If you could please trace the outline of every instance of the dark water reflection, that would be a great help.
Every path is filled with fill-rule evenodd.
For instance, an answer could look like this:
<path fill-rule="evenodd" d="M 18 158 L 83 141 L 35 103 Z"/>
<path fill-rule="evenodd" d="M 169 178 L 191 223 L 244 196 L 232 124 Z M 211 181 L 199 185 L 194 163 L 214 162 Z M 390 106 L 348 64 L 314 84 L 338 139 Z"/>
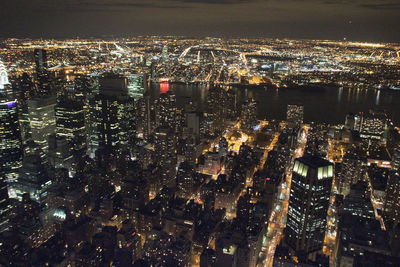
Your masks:
<path fill-rule="evenodd" d="M 237 102 L 240 103 L 246 99 L 251 97 L 255 99 L 259 102 L 259 118 L 274 119 L 285 119 L 286 115 L 286 108 L 287 104 L 299 103 L 303 104 L 305 108 L 304 115 L 305 122 L 310 122 L 343 123 L 346 115 L 350 112 L 367 112 L 371 109 L 386 110 L 396 125 L 400 124 L 400 91 L 382 91 L 340 88 L 327 88 L 323 89 L 305 88 L 288 88 L 276 90 L 274 89 L 266 89 L 262 86 L 258 87 L 246 88 L 233 88 L 237 94 Z M 176 93 L 178 105 L 183 106 L 189 99 L 196 103 L 200 110 L 204 110 L 209 87 L 204 85 L 169 84 L 168 90 L 171 90 Z M 152 84 L 150 90 L 152 97 L 158 97 L 160 90 L 160 84 Z M 162 85 L 162 91 L 166 90 L 165 85 Z"/>

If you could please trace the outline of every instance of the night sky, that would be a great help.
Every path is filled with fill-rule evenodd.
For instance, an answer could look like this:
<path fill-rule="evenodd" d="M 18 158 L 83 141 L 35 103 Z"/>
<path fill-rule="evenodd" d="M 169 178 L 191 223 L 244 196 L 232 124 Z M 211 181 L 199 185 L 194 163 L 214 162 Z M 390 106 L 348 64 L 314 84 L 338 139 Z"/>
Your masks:
<path fill-rule="evenodd" d="M 249 37 L 343 39 L 362 41 L 381 41 L 396 42 L 400 41 L 400 0 L 0 0 L 0 37 L 41 37 L 45 38 L 84 37 L 154 35 L 218 36 L 223 37 Z"/>

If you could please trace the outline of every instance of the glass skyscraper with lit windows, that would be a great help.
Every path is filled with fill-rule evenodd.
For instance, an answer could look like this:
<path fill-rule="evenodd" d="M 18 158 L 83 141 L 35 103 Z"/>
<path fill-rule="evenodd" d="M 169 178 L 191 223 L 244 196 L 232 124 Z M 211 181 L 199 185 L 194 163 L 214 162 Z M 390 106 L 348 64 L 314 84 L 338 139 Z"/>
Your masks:
<path fill-rule="evenodd" d="M 136 128 L 134 99 L 129 96 L 127 88 L 127 78 L 116 75 L 108 75 L 100 78 L 99 87 L 99 93 L 89 99 L 89 112 L 86 124 L 88 141 L 88 153 L 93 156 L 100 147 L 108 147 L 120 152 L 125 150 L 129 150 L 136 135 Z"/>
<path fill-rule="evenodd" d="M 44 96 L 39 98 L 34 98 L 27 101 L 28 105 L 29 118 L 32 140 L 40 147 L 43 152 L 43 155 L 48 152 L 48 137 L 52 134 L 56 132 L 56 118 L 55 114 L 56 98 L 55 96 Z"/>
<path fill-rule="evenodd" d="M 0 162 L 2 179 L 9 181 L 16 180 L 16 173 L 18 172 L 18 168 L 21 167 L 22 159 L 21 139 L 18 119 L 17 106 L 17 101 L 0 100 L 0 150 L 1 158 Z"/>
<path fill-rule="evenodd" d="M 290 194 L 286 231 L 286 243 L 296 252 L 302 252 L 308 254 L 322 249 L 326 226 L 326 220 L 332 183 L 334 172 L 334 164 L 322 158 L 315 156 L 306 156 L 301 158 L 296 159 L 294 164 Z"/>
<path fill-rule="evenodd" d="M 8 195 L 8 184 L 16 180 L 18 176 L 18 170 L 21 166 L 22 162 L 22 153 L 20 133 L 17 110 L 17 102 L 7 100 L 0 95 L 0 233 L 8 228 L 8 220 L 11 208 Z"/>

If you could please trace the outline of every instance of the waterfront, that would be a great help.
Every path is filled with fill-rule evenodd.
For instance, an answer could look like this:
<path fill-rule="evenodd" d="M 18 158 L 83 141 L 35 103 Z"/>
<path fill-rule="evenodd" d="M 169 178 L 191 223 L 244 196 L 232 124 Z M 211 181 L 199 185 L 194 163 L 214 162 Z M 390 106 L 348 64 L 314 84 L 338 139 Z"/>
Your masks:
<path fill-rule="evenodd" d="M 287 104 L 303 104 L 305 108 L 304 115 L 305 122 L 321 122 L 334 124 L 343 123 L 346 115 L 351 112 L 355 113 L 360 112 L 367 112 L 371 109 L 386 110 L 389 116 L 397 126 L 400 124 L 400 91 L 395 91 L 373 90 L 351 89 L 331 87 L 327 88 L 293 88 L 267 89 L 263 86 L 251 87 L 233 88 L 237 94 L 237 104 L 239 105 L 247 98 L 254 98 L 259 104 L 258 113 L 259 119 L 275 119 L 282 120 L 286 118 L 286 108 Z M 210 87 L 206 85 L 184 84 L 172 84 L 168 85 L 152 84 L 150 88 L 153 96 L 157 96 L 161 87 L 161 92 L 165 92 L 171 90 L 176 94 L 178 105 L 183 106 L 187 99 L 191 99 L 197 104 L 200 110 L 204 110 L 206 102 L 208 91 Z"/>

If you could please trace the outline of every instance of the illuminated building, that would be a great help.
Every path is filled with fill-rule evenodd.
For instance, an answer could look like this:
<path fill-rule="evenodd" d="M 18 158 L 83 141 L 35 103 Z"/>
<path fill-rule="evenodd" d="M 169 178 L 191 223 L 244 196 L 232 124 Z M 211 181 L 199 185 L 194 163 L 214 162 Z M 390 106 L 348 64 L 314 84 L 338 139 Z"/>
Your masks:
<path fill-rule="evenodd" d="M 323 241 L 326 228 L 326 220 L 332 183 L 334 172 L 334 167 L 332 163 L 322 158 L 314 156 L 307 156 L 296 159 L 294 164 L 288 211 L 287 225 L 285 230 L 286 242 L 294 251 L 298 252 L 302 251 L 308 254 L 321 250 L 323 246 Z"/>
<path fill-rule="evenodd" d="M 374 266 L 398 266 L 399 261 L 397 258 L 394 264 L 386 264 L 391 261 L 387 259 L 381 260 L 381 264 L 376 264 L 374 261 L 382 257 L 387 257 L 390 255 L 390 251 L 388 233 L 382 229 L 379 221 L 374 218 L 366 218 L 350 214 L 345 214 L 340 217 L 338 229 L 338 241 L 337 266 L 341 266 L 345 267 L 352 266 L 365 266 L 369 265 Z M 373 259 L 363 262 L 369 254 Z"/>
<path fill-rule="evenodd" d="M 387 126 L 388 120 L 387 116 L 385 113 L 370 111 L 370 113 L 366 115 L 362 118 L 360 134 L 361 138 L 369 139 L 382 140 L 383 140 L 385 131 L 387 130 Z"/>
<path fill-rule="evenodd" d="M 136 100 L 142 98 L 146 90 L 147 86 L 147 78 L 146 74 L 129 74 L 131 75 L 127 75 L 127 87 L 129 96 L 130 96 Z"/>
<path fill-rule="evenodd" d="M 290 122 L 300 125 L 303 123 L 304 115 L 304 106 L 302 105 L 287 105 L 287 121 Z"/>
<path fill-rule="evenodd" d="M 366 177 L 370 187 L 371 197 L 371 201 L 373 204 L 375 209 L 383 209 L 384 207 L 386 195 L 387 186 L 388 186 L 389 175 L 391 171 L 389 169 L 385 168 L 378 167 L 377 165 L 372 165 L 367 168 Z"/>
<path fill-rule="evenodd" d="M 44 97 L 31 99 L 27 101 L 28 105 L 29 117 L 30 125 L 32 140 L 38 145 L 39 145 L 43 152 L 47 154 L 48 148 L 48 136 L 56 132 L 56 123 L 55 110 L 56 100 L 55 96 L 42 96 Z"/>
<path fill-rule="evenodd" d="M 70 148 L 70 145 L 66 137 L 58 136 L 54 134 L 53 134 L 49 136 L 49 145 L 48 160 L 49 164 L 55 168 L 63 168 L 67 169 L 71 173 L 73 170 L 73 161 L 72 152 Z"/>
<path fill-rule="evenodd" d="M 196 136 L 194 135 L 190 135 L 185 138 L 181 139 L 179 139 L 178 144 L 178 154 L 182 156 L 183 156 L 183 160 L 193 164 L 196 163 L 196 160 L 200 153 L 199 148 L 197 145 L 196 140 Z"/>
<path fill-rule="evenodd" d="M 210 151 L 204 154 L 204 163 L 199 165 L 199 171 L 204 174 L 213 175 L 218 175 L 220 172 L 222 167 L 220 154 L 218 152 Z"/>
<path fill-rule="evenodd" d="M 84 107 L 82 103 L 76 101 L 66 100 L 62 100 L 57 103 L 56 108 L 55 114 L 56 118 L 56 132 L 57 136 L 61 137 L 65 137 L 69 143 L 73 152 L 76 152 L 82 155 L 86 153 L 86 135 L 85 120 Z"/>
<path fill-rule="evenodd" d="M 192 133 L 197 136 L 199 136 L 200 132 L 200 117 L 198 113 L 194 112 L 189 112 L 187 113 L 186 114 L 186 122 L 187 128 L 191 130 L 191 134 Z"/>
<path fill-rule="evenodd" d="M 137 117 L 139 118 L 137 127 L 141 130 L 144 139 L 147 140 L 153 132 L 153 131 L 155 127 L 155 107 L 151 102 L 150 95 L 146 94 L 142 97 L 144 98 L 139 99 L 136 106 L 137 108 Z"/>
<path fill-rule="evenodd" d="M 353 184 L 350 188 L 349 194 L 344 197 L 343 203 L 340 208 L 340 217 L 344 214 L 348 214 L 355 215 L 361 217 L 375 219 L 374 209 L 371 203 L 370 196 L 368 190 L 368 182 L 360 181 L 355 184 Z"/>
<path fill-rule="evenodd" d="M 0 61 L 0 93 L 3 93 L 8 85 L 9 85 L 9 82 L 7 72 L 5 67 L 2 61 Z"/>
<path fill-rule="evenodd" d="M 165 126 L 169 127 L 175 131 L 177 118 L 176 99 L 175 95 L 170 91 L 166 92 L 168 93 L 164 93 L 160 94 L 160 96 L 156 101 L 156 121 L 158 126 Z"/>
<path fill-rule="evenodd" d="M 0 163 L 0 172 L 1 178 L 4 182 L 9 181 L 13 181 L 17 178 L 18 168 L 21 167 L 22 159 L 22 155 L 21 138 L 19 124 L 18 120 L 17 101 L 8 101 L 4 99 L 0 99 L 0 156 L 1 154 Z"/>
<path fill-rule="evenodd" d="M 400 172 L 400 144 L 398 144 L 394 149 L 392 157 L 392 166 L 393 170 Z"/>
<path fill-rule="evenodd" d="M 8 188 L 7 184 L 3 178 L 1 176 L 0 183 L 0 233 L 8 229 L 9 227 L 9 219 L 11 208 L 12 208 L 9 201 Z"/>
<path fill-rule="evenodd" d="M 127 82 L 126 78 L 118 76 L 108 76 L 100 78 L 100 90 L 98 94 L 89 99 L 89 114 L 87 123 L 88 133 L 88 138 L 89 152 L 92 156 L 98 148 L 102 146 L 107 146 L 117 150 L 118 151 L 129 150 L 132 143 L 132 141 L 136 134 L 135 130 L 134 111 L 134 100 L 127 93 Z"/>
<path fill-rule="evenodd" d="M 162 126 L 155 129 L 154 135 L 155 157 L 154 159 L 157 164 L 160 165 L 163 171 L 162 173 L 161 182 L 162 185 L 168 185 L 172 182 L 176 172 L 177 156 L 177 142 L 176 137 L 173 130 L 169 127 L 165 126 Z"/>
<path fill-rule="evenodd" d="M 17 199 L 21 200 L 24 194 L 28 193 L 31 199 L 37 202 L 42 203 L 46 199 L 48 192 L 49 187 L 51 186 L 52 182 L 49 177 L 49 174 L 45 164 L 43 162 L 39 155 L 30 155 L 24 157 L 21 169 L 19 171 L 19 176 L 17 181 L 12 184 L 10 192 L 10 196 Z"/>
<path fill-rule="evenodd" d="M 350 130 L 359 131 L 360 131 L 362 118 L 360 115 L 351 113 L 347 115 L 345 121 L 345 127 Z"/>
<path fill-rule="evenodd" d="M 214 209 L 226 209 L 226 214 L 229 215 L 233 214 L 235 210 L 237 197 L 238 197 L 240 189 L 239 188 L 232 180 L 233 179 L 228 180 L 226 175 L 221 173 L 218 177 L 217 183 L 217 187 L 214 193 L 215 197 L 215 202 Z"/>
<path fill-rule="evenodd" d="M 36 71 L 38 83 L 38 90 L 40 95 L 47 95 L 51 91 L 50 78 L 48 69 L 48 65 L 47 50 L 43 49 L 35 49 L 34 51 L 34 55 L 36 67 Z"/>
<path fill-rule="evenodd" d="M 34 51 L 34 55 L 36 67 L 36 72 L 39 73 L 43 72 L 48 69 L 47 51 L 48 50 L 42 49 L 35 49 Z"/>
<path fill-rule="evenodd" d="M 209 91 L 207 98 L 207 116 L 211 123 L 211 132 L 213 133 L 216 131 L 221 131 L 226 123 L 228 119 L 232 119 L 236 117 L 236 96 L 233 90 L 229 90 L 227 91 L 221 87 L 212 87 Z"/>
<path fill-rule="evenodd" d="M 195 182 L 194 180 L 194 176 L 195 174 L 194 169 L 192 165 L 185 161 L 180 164 L 177 172 L 176 181 L 177 188 L 178 190 L 177 195 L 182 198 L 189 199 L 192 197 Z"/>
<path fill-rule="evenodd" d="M 384 212 L 385 216 L 392 220 L 397 221 L 399 220 L 400 216 L 400 177 L 399 173 L 391 172 L 388 179 L 386 188 L 385 197 L 384 208 Z"/>
<path fill-rule="evenodd" d="M 257 124 L 258 123 L 257 118 L 257 102 L 252 99 L 247 100 L 242 106 L 241 113 L 241 117 L 242 127 L 245 129 L 253 129 Z"/>
<path fill-rule="evenodd" d="M 21 140 L 18 120 L 17 107 L 17 101 L 7 101 L 6 99 L 0 98 L 0 233 L 9 228 L 8 227 L 9 217 L 11 209 L 8 192 L 8 184 L 14 182 L 18 176 L 18 170 L 21 166 L 22 160 L 22 153 Z"/>
<path fill-rule="evenodd" d="M 364 171 L 363 167 L 364 161 L 359 152 L 355 150 L 353 151 L 350 149 L 345 155 L 343 160 L 340 164 L 340 168 L 337 179 L 337 185 L 339 193 L 343 195 L 347 195 L 349 193 L 351 185 L 356 183 L 363 178 Z"/>

